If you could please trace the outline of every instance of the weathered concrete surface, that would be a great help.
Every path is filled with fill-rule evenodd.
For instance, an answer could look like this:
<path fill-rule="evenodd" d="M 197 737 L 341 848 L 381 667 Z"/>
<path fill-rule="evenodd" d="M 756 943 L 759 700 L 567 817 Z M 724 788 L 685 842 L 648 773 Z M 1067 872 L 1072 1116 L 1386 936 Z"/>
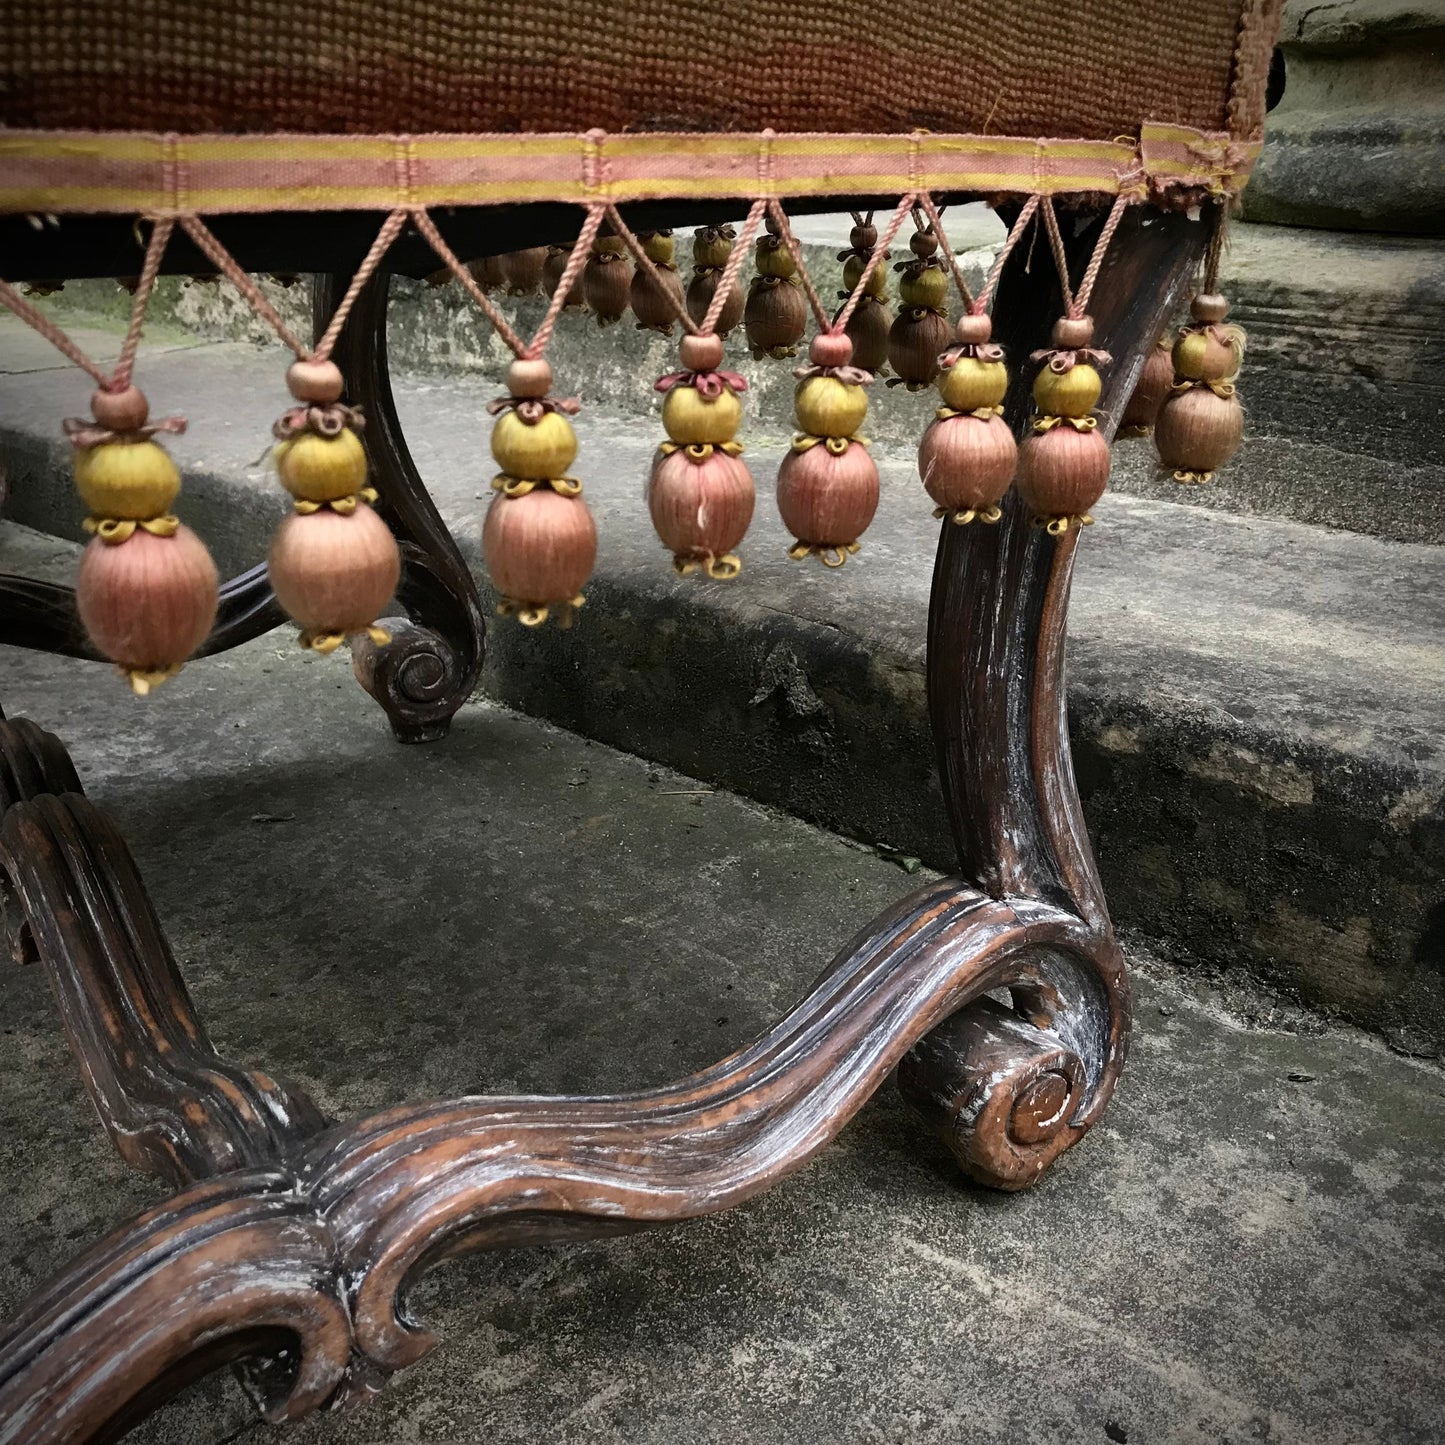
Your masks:
<path fill-rule="evenodd" d="M 1034 1194 L 1005 1197 L 969 1188 L 888 1086 L 808 1170 L 742 1211 L 656 1235 L 459 1261 L 427 1278 L 415 1305 L 444 1343 L 363 1412 L 276 1433 L 256 1423 L 229 1376 L 205 1382 L 131 1437 L 148 1445 L 425 1442 L 877 1442 L 1072 1445 L 1093 1441 L 1428 1445 L 1445 1429 L 1445 1076 L 1363 1037 L 1246 992 L 1217 993 L 1142 960 L 1134 1051 L 1111 1113 Z M 186 672 L 143 705 L 73 663 L 0 649 L 5 704 L 66 733 L 87 787 L 126 830 L 207 1023 L 228 1053 L 289 1072 L 339 1115 L 460 1091 L 621 1089 L 658 1083 L 715 1060 L 770 1023 L 805 988 L 836 943 L 919 879 L 852 845 L 733 796 L 486 705 L 465 708 L 447 741 L 401 749 L 339 659 L 312 659 L 272 637 Z M 159 1196 L 155 1185 L 126 1173 L 101 1136 L 64 1048 L 41 973 L 0 970 L 0 1314 L 98 1234 Z"/>
<path fill-rule="evenodd" d="M 1175 958 L 1253 971 L 1340 1015 L 1389 1031 L 1402 1046 L 1433 1049 L 1445 1035 L 1445 811 L 1445 603 L 1439 550 L 1114 495 L 1082 548 L 1070 656 L 1074 748 L 1089 819 L 1120 923 L 1164 941 Z M 594 407 L 579 418 L 582 475 L 602 533 L 599 567 L 581 624 L 568 634 L 494 626 L 485 687 L 514 706 L 944 867 L 952 856 L 934 772 L 923 698 L 923 639 L 935 532 L 907 451 L 879 439 L 885 497 L 863 553 L 837 576 L 789 562 L 767 487 L 787 440 L 778 416 L 746 433 L 761 496 L 740 584 L 727 588 L 673 578 L 639 499 L 658 425 Z M 147 366 L 151 386 L 194 422 L 174 448 L 189 466 L 184 508 L 230 571 L 259 559 L 284 499 L 259 461 L 278 396 L 281 356 L 223 344 L 157 353 Z M 479 570 L 478 523 L 491 473 L 483 395 L 471 378 L 399 377 L 402 413 L 420 466 L 470 562 Z M 0 392 L 0 428 L 36 439 L 43 420 L 84 406 L 85 384 L 64 370 L 16 373 Z M 10 514 L 79 537 L 71 490 L 38 441 L 17 450 Z"/>
<path fill-rule="evenodd" d="M 1281 103 L 1266 119 L 1264 150 L 1243 200 L 1250 219 L 1319 227 L 1445 234 L 1445 8 L 1434 0 L 1288 0 L 1279 41 L 1287 70 Z"/>

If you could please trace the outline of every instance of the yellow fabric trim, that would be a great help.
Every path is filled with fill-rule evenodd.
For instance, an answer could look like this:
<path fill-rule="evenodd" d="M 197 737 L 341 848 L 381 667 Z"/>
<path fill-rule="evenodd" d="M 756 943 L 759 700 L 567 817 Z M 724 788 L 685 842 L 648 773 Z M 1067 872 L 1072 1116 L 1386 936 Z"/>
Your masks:
<path fill-rule="evenodd" d="M 408 205 L 485 205 L 546 199 L 563 202 L 701 197 L 732 198 L 891 194 L 914 188 L 1023 194 L 1142 193 L 1145 184 L 1233 191 L 1242 185 L 1260 144 L 1148 121 L 1135 142 L 930 134 L 785 135 L 708 133 L 599 135 L 259 136 L 10 131 L 0 136 L 0 212 L 215 213 L 389 208 Z"/>

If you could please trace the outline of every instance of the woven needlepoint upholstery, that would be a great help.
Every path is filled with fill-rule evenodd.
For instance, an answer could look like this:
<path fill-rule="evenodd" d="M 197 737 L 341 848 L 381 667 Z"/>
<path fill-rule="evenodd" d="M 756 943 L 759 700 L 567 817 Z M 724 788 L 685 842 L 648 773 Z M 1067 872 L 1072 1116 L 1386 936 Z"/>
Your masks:
<path fill-rule="evenodd" d="M 1147 118 L 1250 138 L 1262 127 L 1264 82 L 1279 0 L 944 0 L 739 0 L 697 5 L 668 0 L 78 0 L 9 0 L 0 23 L 0 122 L 11 128 L 202 132 L 425 133 L 609 130 L 937 132 L 1102 139 L 1135 132 Z"/>

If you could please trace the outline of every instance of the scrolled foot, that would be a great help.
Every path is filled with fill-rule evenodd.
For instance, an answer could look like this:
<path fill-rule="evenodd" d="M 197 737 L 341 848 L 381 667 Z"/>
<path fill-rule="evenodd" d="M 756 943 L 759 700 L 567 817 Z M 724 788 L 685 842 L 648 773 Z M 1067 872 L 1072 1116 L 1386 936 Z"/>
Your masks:
<path fill-rule="evenodd" d="M 1032 1187 L 1057 1157 L 1084 1134 L 1072 1121 L 1085 1096 L 1088 1082 L 1082 1059 L 1053 1036 L 987 997 L 956 1013 L 922 1039 L 901 1063 L 897 1082 L 906 1100 L 940 1135 L 967 1174 L 979 1183 L 1008 1192 Z"/>
<path fill-rule="evenodd" d="M 401 617 L 384 618 L 372 632 L 354 634 L 350 640 L 354 672 L 363 689 L 383 707 L 400 742 L 429 742 L 445 736 L 455 713 L 468 698 L 476 681 L 475 671 L 439 633 Z M 388 639 L 379 643 L 377 633 Z"/>

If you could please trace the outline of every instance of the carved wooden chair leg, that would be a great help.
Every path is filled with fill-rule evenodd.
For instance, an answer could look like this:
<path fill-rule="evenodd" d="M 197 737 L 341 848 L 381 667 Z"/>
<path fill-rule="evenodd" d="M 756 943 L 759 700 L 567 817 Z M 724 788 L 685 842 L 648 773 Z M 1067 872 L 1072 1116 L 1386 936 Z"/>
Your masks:
<path fill-rule="evenodd" d="M 119 1153 L 131 1166 L 175 1183 L 283 1159 L 327 1121 L 298 1087 L 229 1061 L 216 1051 L 197 1015 L 131 854 L 110 818 L 83 796 L 72 765 L 59 740 L 24 719 L 0 723 L 0 895 L 13 954 L 18 961 L 39 960 L 47 969 L 64 1027 L 92 1100 Z"/>
<path fill-rule="evenodd" d="M 383 265 L 367 284 L 353 308 L 333 357 L 346 376 L 348 400 L 363 408 L 366 419 L 364 438 L 381 511 L 401 544 L 403 569 L 397 597 L 407 616 L 380 620 L 392 640 L 380 647 L 360 633 L 351 643 L 357 680 L 384 708 L 399 741 L 422 742 L 444 737 L 453 715 L 475 688 L 483 663 L 485 626 L 475 583 L 449 531 L 428 494 L 406 446 L 391 390 L 386 339 L 386 320 L 390 273 Z M 315 306 L 319 325 L 325 325 L 350 277 L 335 273 L 318 286 Z"/>
<path fill-rule="evenodd" d="M 227 1363 L 260 1356 L 267 1364 L 244 1375 L 265 1417 L 274 1422 L 298 1418 L 330 1403 L 350 1368 L 351 1329 L 335 1269 L 329 1234 L 287 1172 L 251 1169 L 199 1183 L 136 1218 L 79 1257 L 24 1306 L 0 1336 L 0 1445 L 67 1445 L 114 1440 L 191 1381 Z"/>
<path fill-rule="evenodd" d="M 1125 1059 L 1129 1021 L 1127 985 L 1081 812 L 1069 753 L 1064 674 L 1066 613 L 1078 528 L 1057 539 L 1033 524 L 1013 492 L 997 526 L 942 524 L 929 621 L 927 689 L 940 773 L 963 876 L 992 898 L 1037 900 L 1075 915 L 1091 938 L 1101 984 L 1093 1001 L 1081 999 L 1069 1023 L 1110 1039 L 1105 1076 L 1092 1082 L 1083 1075 L 1047 989 L 1016 989 L 1011 1010 L 985 998 L 950 1020 L 910 1053 L 899 1075 L 904 1094 L 941 1132 L 967 1173 L 981 1183 L 1012 1190 L 1028 1186 L 1082 1131 L 1075 1128 L 1079 1098 L 1106 1098 Z M 1204 243 L 1204 225 L 1139 207 L 1129 214 L 1115 238 L 1093 296 L 1098 342 L 1114 356 L 1100 415 L 1111 435 L 1147 354 L 1194 274 Z M 996 334 L 1015 364 L 1006 416 L 1020 434 L 1029 414 L 1029 369 L 1017 363 L 1045 344 L 1062 304 L 1057 293 L 1031 279 L 1024 247 L 1008 264 L 999 292 Z M 1067 243 L 1076 276 L 1082 270 L 1102 224 L 1102 215 Z"/>

